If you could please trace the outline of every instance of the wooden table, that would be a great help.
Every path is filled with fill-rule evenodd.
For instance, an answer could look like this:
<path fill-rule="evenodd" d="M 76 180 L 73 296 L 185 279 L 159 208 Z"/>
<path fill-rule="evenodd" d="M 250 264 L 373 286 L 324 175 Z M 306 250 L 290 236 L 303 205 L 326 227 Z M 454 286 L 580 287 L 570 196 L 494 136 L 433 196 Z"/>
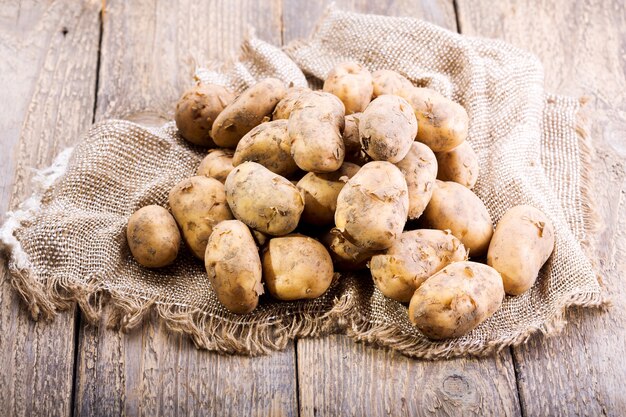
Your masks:
<path fill-rule="evenodd" d="M 491 0 L 339 0 L 338 7 L 365 12 L 418 17 L 463 34 L 501 38 L 538 55 L 544 63 L 547 88 L 558 93 L 591 97 L 598 208 L 603 222 L 595 261 L 614 302 L 608 313 L 575 309 L 566 314 L 569 322 L 561 336 L 548 339 L 534 336 L 528 343 L 487 358 L 428 362 L 408 359 L 390 351 L 354 343 L 344 336 L 297 340 L 282 352 L 259 358 L 223 356 L 195 349 L 186 337 L 170 334 L 154 316 L 129 335 L 87 325 L 76 307 L 60 315 L 51 323 L 31 322 L 10 285 L 5 263 L 0 261 L 0 415 L 254 415 L 358 416 L 371 415 L 514 415 L 537 416 L 570 415 L 624 415 L 626 411 L 626 289 L 623 282 L 626 270 L 626 14 L 622 0 L 569 0 L 495 2 Z M 5 0 L 0 8 L 0 150 L 0 218 L 31 192 L 32 168 L 47 166 L 59 151 L 77 141 L 93 122 L 116 116 L 136 119 L 171 118 L 174 102 L 189 82 L 195 65 L 232 56 L 251 24 L 259 37 L 280 46 L 308 34 L 323 11 L 326 1 L 250 0 L 108 1 L 103 15 L 100 1 L 30 1 Z"/>

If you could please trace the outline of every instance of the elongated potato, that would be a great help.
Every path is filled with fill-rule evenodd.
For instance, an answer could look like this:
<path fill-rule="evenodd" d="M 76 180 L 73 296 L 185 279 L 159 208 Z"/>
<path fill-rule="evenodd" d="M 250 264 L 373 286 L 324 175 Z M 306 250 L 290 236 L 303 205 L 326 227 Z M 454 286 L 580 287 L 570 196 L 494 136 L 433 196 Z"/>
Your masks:
<path fill-rule="evenodd" d="M 201 162 L 197 170 L 196 175 L 214 178 L 223 183 L 230 172 L 233 168 L 233 151 L 229 149 L 211 149 L 209 152 Z"/>
<path fill-rule="evenodd" d="M 393 70 L 379 70 L 372 73 L 373 91 L 373 97 L 375 98 L 379 96 L 388 94 L 401 96 L 402 97 L 406 96 L 408 91 L 413 88 L 412 83 L 405 77 Z"/>
<path fill-rule="evenodd" d="M 362 115 L 362 113 L 353 113 L 353 114 L 345 116 L 345 126 L 343 132 L 343 138 L 345 150 L 345 154 L 344 161 L 353 163 L 361 166 L 368 162 L 371 162 L 371 158 L 362 150 L 358 126 L 359 119 Z"/>
<path fill-rule="evenodd" d="M 252 162 L 245 162 L 234 168 L 228 176 L 225 183 L 226 198 L 234 216 L 250 227 L 264 233 L 276 236 L 288 234 L 297 227 L 304 205 L 303 197 L 297 188 L 288 180 L 272 172 L 258 163 Z"/>
<path fill-rule="evenodd" d="M 419 142 L 413 142 L 409 151 L 405 157 L 400 161 L 396 165 L 403 174 L 407 183 L 409 199 L 409 206 L 408 219 L 414 219 L 419 218 L 430 201 L 435 184 L 436 177 L 438 169 L 438 164 L 434 153 L 425 145 Z"/>
<path fill-rule="evenodd" d="M 358 247 L 344 237 L 338 229 L 334 228 L 321 236 L 321 241 L 328 249 L 336 269 L 346 271 L 351 271 L 364 269 L 371 257 L 380 252 Z"/>
<path fill-rule="evenodd" d="M 422 216 L 429 227 L 442 230 L 449 229 L 464 245 L 469 251 L 470 256 L 481 256 L 486 253 L 493 234 L 493 224 L 490 216 L 483 202 L 470 190 L 454 182 L 445 182 L 437 180 L 431 199 Z"/>
<path fill-rule="evenodd" d="M 425 281 L 415 292 L 410 302 L 409 309 L 409 319 L 424 335 L 435 340 L 462 336 L 473 329 L 496 312 L 501 305 L 504 297 L 504 291 L 501 276 L 495 269 L 483 264 L 465 261 L 452 263 Z"/>
<path fill-rule="evenodd" d="M 207 243 L 214 226 L 222 221 L 233 219 L 232 214 L 228 206 L 224 189 L 224 185 L 215 179 L 202 176 L 195 176 L 183 180 L 174 187 L 169 194 L 169 202 L 173 216 L 180 227 L 186 244 L 197 258 L 204 259 Z"/>
<path fill-rule="evenodd" d="M 242 137 L 256 126 L 263 122 L 264 119 L 269 117 L 277 104 L 285 95 L 286 89 L 282 81 L 274 78 L 268 78 L 259 82 L 245 91 L 220 113 L 213 124 L 211 135 L 215 143 L 219 146 L 229 148 L 235 148 L 237 144 Z"/>
<path fill-rule="evenodd" d="M 263 294 L 262 271 L 260 257 L 254 240 L 247 226 L 238 220 L 228 220 L 220 223 L 215 226 L 208 242 L 205 257 L 205 267 L 210 281 L 221 304 L 230 311 L 237 314 L 245 314 L 254 310 L 258 304 L 259 295 Z"/>
<path fill-rule="evenodd" d="M 509 209 L 498 222 L 487 253 L 487 263 L 498 271 L 502 276 L 505 293 L 512 295 L 519 295 L 531 288 L 535 281 L 541 268 L 553 252 L 555 243 L 554 227 L 546 215 L 536 208 L 526 205 L 520 205 Z"/>
<path fill-rule="evenodd" d="M 456 182 L 470 189 L 474 187 L 478 178 L 479 168 L 478 157 L 468 142 L 464 141 L 460 145 L 449 151 L 435 154 L 437 159 L 439 169 L 437 174 L 437 178 L 443 181 L 451 181 Z"/>
<path fill-rule="evenodd" d="M 375 161 L 366 164 L 348 181 L 339 194 L 335 216 L 336 227 L 346 238 L 359 247 L 374 250 L 381 250 L 390 247 L 395 239 L 401 234 L 407 219 L 408 207 L 408 193 L 406 181 L 399 169 L 389 162 L 381 161 Z"/>
<path fill-rule="evenodd" d="M 373 280 L 383 295 L 400 302 L 409 302 L 416 289 L 431 276 L 452 262 L 462 261 L 466 260 L 468 255 L 462 243 L 448 231 L 423 229 L 404 232 L 391 246 L 382 253 L 373 256 L 370 261 L 369 266 Z"/>
<path fill-rule="evenodd" d="M 355 62 L 346 62 L 338 65 L 330 72 L 325 81 L 323 87 L 323 91 L 333 94 L 340 98 L 344 105 L 346 114 L 350 114 L 363 111 L 370 102 L 373 91 L 372 77 L 370 72 L 363 66 Z"/>
<path fill-rule="evenodd" d="M 138 263 L 146 267 L 153 268 L 161 267 L 169 265 L 176 259 L 179 249 L 181 239 L 178 227 L 174 219 L 166 209 L 157 205 L 151 205 L 141 208 L 131 215 L 129 219 L 126 233 L 129 247 L 133 256 Z"/>
<path fill-rule="evenodd" d="M 288 119 L 295 104 L 297 100 L 303 93 L 311 91 L 308 87 L 293 86 L 288 88 L 286 93 L 284 97 L 276 106 L 272 114 L 272 120 Z"/>

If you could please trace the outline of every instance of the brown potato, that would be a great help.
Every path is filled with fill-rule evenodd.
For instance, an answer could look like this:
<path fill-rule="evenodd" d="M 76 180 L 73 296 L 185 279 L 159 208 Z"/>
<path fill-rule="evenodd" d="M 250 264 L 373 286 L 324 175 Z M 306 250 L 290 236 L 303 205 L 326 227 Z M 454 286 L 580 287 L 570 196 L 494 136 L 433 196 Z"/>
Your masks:
<path fill-rule="evenodd" d="M 373 97 L 375 98 L 379 96 L 389 94 L 404 97 L 413 86 L 409 80 L 395 71 L 391 70 L 379 70 L 372 73 L 373 91 Z"/>
<path fill-rule="evenodd" d="M 456 182 L 470 189 L 474 187 L 478 178 L 479 170 L 479 166 L 478 157 L 468 142 L 464 141 L 460 145 L 449 151 L 436 153 L 438 168 L 437 178 L 443 181 L 451 181 Z"/>
<path fill-rule="evenodd" d="M 409 151 L 405 157 L 400 161 L 396 165 L 403 174 L 407 183 L 409 198 L 409 206 L 408 219 L 414 219 L 419 218 L 430 201 L 435 184 L 436 177 L 438 169 L 438 164 L 434 153 L 425 145 L 419 142 L 413 142 Z"/>
<path fill-rule="evenodd" d="M 371 162 L 371 158 L 362 150 L 358 126 L 358 121 L 362 114 L 363 113 L 353 113 L 353 114 L 345 116 L 345 126 L 343 132 L 343 138 L 345 150 L 345 154 L 344 161 L 353 163 L 361 166 L 368 162 Z"/>
<path fill-rule="evenodd" d="M 141 208 L 131 215 L 129 219 L 126 234 L 129 247 L 133 256 L 138 263 L 146 267 L 153 268 L 163 267 L 169 265 L 174 262 L 178 254 L 181 238 L 178 228 L 174 219 L 166 209 L 157 205 L 151 205 Z"/>
<path fill-rule="evenodd" d="M 340 98 L 344 105 L 346 114 L 350 114 L 363 111 L 370 102 L 373 92 L 372 77 L 370 72 L 363 66 L 355 62 L 346 62 L 338 65 L 330 72 L 323 86 L 323 91 L 333 94 Z"/>
<path fill-rule="evenodd" d="M 201 162 L 197 170 L 196 175 L 200 176 L 204 176 L 217 179 L 223 184 L 227 176 L 233 168 L 233 151 L 229 149 L 211 149 L 209 152 Z"/>
<path fill-rule="evenodd" d="M 291 86 L 293 87 L 288 88 L 286 93 L 284 97 L 276 106 L 273 112 L 272 116 L 272 120 L 288 119 L 295 104 L 297 100 L 303 93 L 311 91 L 308 87 Z"/>
<path fill-rule="evenodd" d="M 321 236 L 321 241 L 328 249 L 334 264 L 337 269 L 347 271 L 352 271 L 366 268 L 367 263 L 371 257 L 380 252 L 358 247 L 344 237 L 339 230 L 334 228 Z"/>

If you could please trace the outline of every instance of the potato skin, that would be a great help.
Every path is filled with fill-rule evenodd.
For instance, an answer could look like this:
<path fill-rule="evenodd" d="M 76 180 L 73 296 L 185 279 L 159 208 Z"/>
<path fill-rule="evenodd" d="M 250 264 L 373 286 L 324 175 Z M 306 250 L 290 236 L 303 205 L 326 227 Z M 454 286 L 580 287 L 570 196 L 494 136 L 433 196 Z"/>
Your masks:
<path fill-rule="evenodd" d="M 409 151 L 405 157 L 400 161 L 396 165 L 403 174 L 406 180 L 409 194 L 409 206 L 408 219 L 416 219 L 420 217 L 431 199 L 438 170 L 438 164 L 434 153 L 425 145 L 419 142 L 413 142 Z"/>
<path fill-rule="evenodd" d="M 487 263 L 499 272 L 502 276 L 505 292 L 511 295 L 520 295 L 532 287 L 541 268 L 553 252 L 555 243 L 554 227 L 552 223 L 544 213 L 534 207 L 526 205 L 520 205 L 511 208 L 503 215 L 497 225 L 487 253 Z"/>
<path fill-rule="evenodd" d="M 195 256 L 200 259 L 204 259 L 207 243 L 214 226 L 222 221 L 232 219 L 233 217 L 227 203 L 223 184 L 215 179 L 202 176 L 196 176 L 182 180 L 169 192 L 169 202 L 172 213 L 182 231 L 183 237 L 187 245 Z"/>
<path fill-rule="evenodd" d="M 245 162 L 233 169 L 227 178 L 225 184 L 226 198 L 235 217 L 250 227 L 263 233 L 275 236 L 288 234 L 297 227 L 304 205 L 303 197 L 297 188 L 288 180 L 272 172 L 258 163 L 252 162 Z"/>
<path fill-rule="evenodd" d="M 133 256 L 138 263 L 146 267 L 153 268 L 163 267 L 169 265 L 174 262 L 178 254 L 181 239 L 177 224 L 169 212 L 163 207 L 156 205 L 151 205 L 141 208 L 133 213 L 129 219 L 126 233 L 129 247 Z"/>
<path fill-rule="evenodd" d="M 307 236 L 295 234 L 271 239 L 263 252 L 263 274 L 269 294 L 280 300 L 291 300 L 316 298 L 324 294 L 331 284 L 334 273 L 332 261 L 328 252 L 321 243 Z"/>
<path fill-rule="evenodd" d="M 406 181 L 399 169 L 389 162 L 381 161 L 375 161 L 366 164 L 348 181 L 339 194 L 335 216 L 336 227 L 346 238 L 359 247 L 374 250 L 381 250 L 390 247 L 395 239 L 401 234 L 407 219 L 408 207 L 408 193 Z"/>
<path fill-rule="evenodd" d="M 389 94 L 404 97 L 413 86 L 409 80 L 395 71 L 391 70 L 378 70 L 372 73 L 373 93 L 373 97 L 375 98 L 379 96 Z"/>
<path fill-rule="evenodd" d="M 286 93 L 284 97 L 276 106 L 272 114 L 272 120 L 288 119 L 295 104 L 297 100 L 303 93 L 311 91 L 311 88 L 297 86 L 293 86 L 288 88 Z"/>
<path fill-rule="evenodd" d="M 328 249 L 336 269 L 344 271 L 353 271 L 366 268 L 367 263 L 371 257 L 380 252 L 358 247 L 345 238 L 338 229 L 334 228 L 321 236 L 321 241 Z"/>
<path fill-rule="evenodd" d="M 238 220 L 228 220 L 220 223 L 215 226 L 207 244 L 205 258 L 205 267 L 210 281 L 221 304 L 230 311 L 237 314 L 245 314 L 254 310 L 258 304 L 259 295 L 263 294 L 262 275 L 262 268 L 259 254 L 254 240 L 247 226 Z"/>
<path fill-rule="evenodd" d="M 216 145 L 211 138 L 211 132 L 214 121 L 223 110 L 234 101 L 235 95 L 228 89 L 222 86 L 211 84 L 200 84 L 186 90 L 176 105 L 175 119 L 177 127 L 181 135 L 188 141 L 194 144 L 207 147 L 212 147 Z"/>
<path fill-rule="evenodd" d="M 213 125 L 211 135 L 215 143 L 219 146 L 229 148 L 235 148 L 240 139 L 247 133 L 262 122 L 264 118 L 269 117 L 277 104 L 284 96 L 286 92 L 286 88 L 280 80 L 273 78 L 268 78 L 259 82 L 245 91 L 220 113 Z"/>
<path fill-rule="evenodd" d="M 364 165 L 366 163 L 371 161 L 371 159 L 362 149 L 361 145 L 358 125 L 359 119 L 363 114 L 359 112 L 360 113 L 355 113 L 345 116 L 345 126 L 342 134 L 345 150 L 345 154 L 344 161 L 351 162 L 360 166 Z"/>
<path fill-rule="evenodd" d="M 473 329 L 496 312 L 501 305 L 504 297 L 504 290 L 500 274 L 494 269 L 486 265 L 473 262 L 466 261 L 452 263 L 425 281 L 415 292 L 410 302 L 409 309 L 409 319 L 428 338 L 437 340 L 462 336 Z"/>
<path fill-rule="evenodd" d="M 431 199 L 422 216 L 429 227 L 441 230 L 449 229 L 464 245 L 469 251 L 470 256 L 481 256 L 486 253 L 493 233 L 493 224 L 490 216 L 483 202 L 470 190 L 454 182 L 444 182 L 437 180 Z"/>
<path fill-rule="evenodd" d="M 474 187 L 478 178 L 479 170 L 479 166 L 478 157 L 469 143 L 465 141 L 450 151 L 435 153 L 437 160 L 439 169 L 437 174 L 437 178 L 443 181 L 451 181 L 456 182 L 470 189 Z"/>
<path fill-rule="evenodd" d="M 372 77 L 370 72 L 363 66 L 355 62 L 344 62 L 332 69 L 325 81 L 323 87 L 323 91 L 333 94 L 340 98 L 344 105 L 346 114 L 350 114 L 363 111 L 370 102 L 373 91 Z"/>
<path fill-rule="evenodd" d="M 229 149 L 211 149 L 209 152 L 201 162 L 197 170 L 196 175 L 200 176 L 204 176 L 217 179 L 223 184 L 227 176 L 233 168 L 233 151 Z"/>
<path fill-rule="evenodd" d="M 468 255 L 466 250 L 462 243 L 448 231 L 423 229 L 404 232 L 391 246 L 382 253 L 373 256 L 369 262 L 369 266 L 373 280 L 383 295 L 400 302 L 409 302 L 415 291 L 426 280 L 452 262 L 465 261 Z"/>

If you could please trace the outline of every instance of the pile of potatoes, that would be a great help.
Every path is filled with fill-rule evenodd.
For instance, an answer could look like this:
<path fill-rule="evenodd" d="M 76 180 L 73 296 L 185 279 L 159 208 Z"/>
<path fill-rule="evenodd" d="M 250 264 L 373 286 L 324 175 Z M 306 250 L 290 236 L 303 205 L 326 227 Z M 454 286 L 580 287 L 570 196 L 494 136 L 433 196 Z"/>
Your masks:
<path fill-rule="evenodd" d="M 286 86 L 278 79 L 266 78 L 237 96 L 222 86 L 201 84 L 184 93 L 176 108 L 176 123 L 181 136 L 193 144 L 211 148 L 193 176 L 182 180 L 169 193 L 169 209 L 157 206 L 143 207 L 130 217 L 127 230 L 128 243 L 133 256 L 142 265 L 153 269 L 173 263 L 180 249 L 181 234 L 187 248 L 205 264 L 208 277 L 221 304 L 232 313 L 245 314 L 255 309 L 264 290 L 279 301 L 317 298 L 327 291 L 337 272 L 369 268 L 373 281 L 384 296 L 408 305 L 409 320 L 428 338 L 441 339 L 464 335 L 497 311 L 506 295 L 519 295 L 529 289 L 554 248 L 554 229 L 549 219 L 538 209 L 524 205 L 510 208 L 495 227 L 483 202 L 472 191 L 479 174 L 478 158 L 467 140 L 469 119 L 465 108 L 433 90 L 415 87 L 408 79 L 394 71 L 382 70 L 371 73 L 357 62 L 342 63 L 331 71 L 321 91 Z"/>

